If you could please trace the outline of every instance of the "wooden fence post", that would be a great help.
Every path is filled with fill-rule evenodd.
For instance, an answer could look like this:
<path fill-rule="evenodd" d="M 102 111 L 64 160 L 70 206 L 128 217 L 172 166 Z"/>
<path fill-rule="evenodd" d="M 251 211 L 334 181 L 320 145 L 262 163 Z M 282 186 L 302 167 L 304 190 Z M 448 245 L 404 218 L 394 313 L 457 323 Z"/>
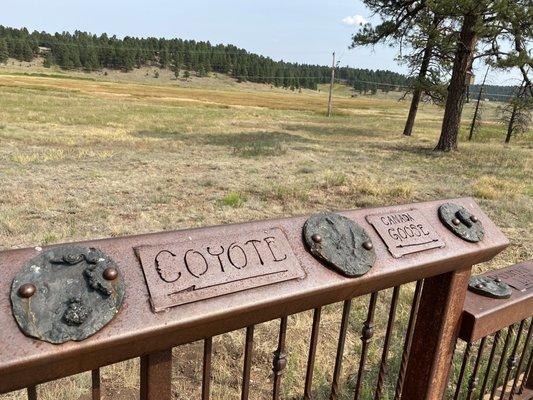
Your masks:
<path fill-rule="evenodd" d="M 404 400 L 441 400 L 445 392 L 456 340 L 458 335 L 461 316 L 471 271 L 471 267 L 425 279 L 419 309 L 414 331 L 412 344 L 409 355 L 402 398 Z"/>

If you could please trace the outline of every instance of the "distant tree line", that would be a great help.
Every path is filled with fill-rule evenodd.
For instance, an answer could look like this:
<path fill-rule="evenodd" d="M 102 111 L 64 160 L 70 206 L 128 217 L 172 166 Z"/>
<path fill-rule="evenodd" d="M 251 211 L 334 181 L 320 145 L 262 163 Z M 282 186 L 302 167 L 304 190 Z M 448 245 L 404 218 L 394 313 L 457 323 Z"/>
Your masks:
<path fill-rule="evenodd" d="M 209 42 L 198 42 L 193 40 L 126 37 L 122 39 L 104 34 L 99 36 L 80 31 L 51 34 L 35 31 L 31 33 L 25 28 L 18 29 L 0 26 L 0 62 L 4 62 L 9 57 L 22 61 L 31 61 L 38 55 L 44 56 L 44 66 L 57 65 L 64 69 L 81 69 L 92 71 L 104 68 L 128 71 L 145 66 L 171 69 L 178 76 L 188 77 L 191 70 L 199 76 L 204 76 L 212 72 L 228 74 L 240 81 L 247 81 L 270 84 L 293 89 L 307 88 L 316 90 L 318 84 L 329 83 L 331 71 L 328 66 L 293 63 L 281 61 L 275 61 L 270 58 L 251 53 L 232 45 L 213 45 Z M 337 78 L 363 92 L 381 90 L 396 90 L 408 84 L 408 80 L 404 75 L 389 71 L 361 69 L 341 67 L 336 70 Z"/>
<path fill-rule="evenodd" d="M 517 90 L 518 90 L 518 86 L 508 86 L 488 85 L 484 85 L 483 89 L 483 93 L 482 100 L 487 99 L 491 101 L 495 101 L 506 102 L 515 95 Z M 480 89 L 481 85 L 470 85 L 470 93 L 478 93 Z"/>

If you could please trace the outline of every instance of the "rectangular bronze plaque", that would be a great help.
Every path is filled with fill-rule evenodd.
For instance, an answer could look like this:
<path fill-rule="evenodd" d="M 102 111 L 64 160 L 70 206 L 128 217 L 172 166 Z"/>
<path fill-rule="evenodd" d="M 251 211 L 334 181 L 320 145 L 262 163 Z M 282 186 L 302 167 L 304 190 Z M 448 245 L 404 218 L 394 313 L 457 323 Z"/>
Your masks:
<path fill-rule="evenodd" d="M 383 240 L 393 257 L 399 258 L 407 254 L 414 253 L 435 248 L 445 247 L 445 243 L 441 240 L 436 231 L 426 219 L 421 212 L 415 209 L 410 210 L 397 211 L 389 213 L 370 215 L 366 217 L 367 221 L 372 225 Z"/>
<path fill-rule="evenodd" d="M 487 274 L 487 277 L 494 279 L 499 278 L 510 286 L 519 291 L 525 291 L 529 290 L 533 288 L 533 270 L 529 269 L 523 265 L 517 265 L 517 266 L 507 269 L 504 271 L 491 274 Z"/>
<path fill-rule="evenodd" d="M 135 251 L 141 263 L 150 294 L 153 310 L 158 312 L 170 307 L 181 305 L 271 284 L 304 277 L 305 274 L 291 248 L 287 238 L 280 228 L 217 237 L 207 236 L 194 241 L 187 238 L 171 243 L 136 247 Z"/>

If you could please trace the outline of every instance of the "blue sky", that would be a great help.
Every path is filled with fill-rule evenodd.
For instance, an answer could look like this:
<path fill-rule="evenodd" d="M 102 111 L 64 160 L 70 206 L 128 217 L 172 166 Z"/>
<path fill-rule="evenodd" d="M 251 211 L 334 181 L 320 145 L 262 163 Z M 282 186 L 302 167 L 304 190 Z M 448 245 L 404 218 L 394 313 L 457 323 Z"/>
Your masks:
<path fill-rule="evenodd" d="M 0 24 L 15 27 L 25 26 L 29 29 L 44 30 L 49 32 L 81 30 L 99 34 L 104 32 L 122 37 L 127 35 L 208 40 L 212 43 L 229 43 L 280 60 L 324 64 L 331 64 L 331 51 L 336 51 L 341 64 L 358 68 L 385 69 L 401 72 L 407 71 L 395 62 L 396 49 L 385 46 L 348 50 L 351 35 L 358 27 L 348 24 L 356 22 L 361 18 L 371 20 L 371 15 L 361 2 L 356 0 L 227 0 L 223 1 L 209 0 L 176 1 L 166 0 L 96 0 L 86 1 L 48 0 L 43 4 L 42 0 L 11 0 L 8 6 L 4 6 L 0 15 Z M 504 73 L 490 74 L 489 83 L 498 84 L 513 84 L 517 74 Z M 481 70 L 476 73 L 479 81 L 482 74 Z"/>

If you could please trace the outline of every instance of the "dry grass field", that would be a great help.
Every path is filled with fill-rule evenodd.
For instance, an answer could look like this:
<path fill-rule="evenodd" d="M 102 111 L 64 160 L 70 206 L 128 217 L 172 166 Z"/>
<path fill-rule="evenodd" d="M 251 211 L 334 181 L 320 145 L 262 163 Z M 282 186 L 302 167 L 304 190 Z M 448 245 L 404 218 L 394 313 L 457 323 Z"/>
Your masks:
<path fill-rule="evenodd" d="M 511 240 L 511 247 L 489 264 L 476 267 L 476 272 L 531 258 L 533 249 L 531 226 L 533 215 L 532 132 L 513 139 L 511 145 L 503 145 L 505 128 L 496 121 L 496 105 L 487 103 L 484 125 L 472 143 L 461 138 L 460 151 L 450 154 L 434 154 L 443 111 L 434 105 L 422 105 L 412 138 L 401 136 L 408 103 L 385 98 L 335 96 L 333 118 L 325 118 L 326 94 L 307 91 L 300 93 L 248 84 L 244 86 L 169 82 L 165 84 L 144 79 L 132 80 L 81 74 L 41 76 L 0 69 L 0 250 L 68 241 L 203 226 L 309 213 L 324 210 L 337 210 L 472 195 Z M 244 332 L 238 331 L 215 338 L 213 400 L 239 399 Z M 284 378 L 284 399 L 299 399 L 302 391 L 311 318 L 310 312 L 290 317 L 287 341 L 290 360 Z M 342 304 L 324 308 L 314 381 L 315 399 L 327 398 L 333 367 Z M 276 347 L 278 321 L 260 325 L 256 331 L 251 398 L 269 399 L 272 353 Z M 201 375 L 201 342 L 175 349 L 175 399 L 198 398 Z M 351 398 L 360 345 L 359 334 L 368 298 L 354 300 L 344 358 L 341 399 Z M 103 368 L 104 398 L 135 399 L 138 386 L 137 359 Z M 90 378 L 88 373 L 39 386 L 40 399 L 88 399 Z M 381 353 L 379 343 L 385 327 L 391 292 L 382 293 L 377 312 L 377 335 L 370 349 L 371 370 L 363 391 L 370 396 Z M 400 323 L 391 346 L 391 369 L 396 370 L 402 342 Z M 409 311 L 410 287 L 403 290 L 397 319 L 404 321 Z M 1 400 L 25 399 L 23 391 L 0 396 Z M 466 106 L 464 131 L 473 106 Z M 394 383 L 387 382 L 389 393 Z"/>

